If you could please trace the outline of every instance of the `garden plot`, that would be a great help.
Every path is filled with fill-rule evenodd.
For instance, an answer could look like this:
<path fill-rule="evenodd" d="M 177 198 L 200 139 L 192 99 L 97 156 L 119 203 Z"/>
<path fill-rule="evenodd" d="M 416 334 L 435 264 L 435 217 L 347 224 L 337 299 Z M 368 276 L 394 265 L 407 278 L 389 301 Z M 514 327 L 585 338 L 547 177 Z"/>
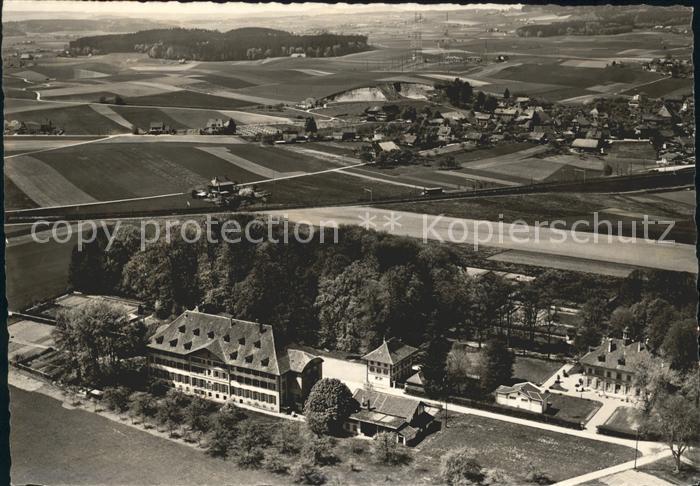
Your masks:
<path fill-rule="evenodd" d="M 571 59 L 561 63 L 562 66 L 576 67 L 601 69 L 607 67 L 610 61 L 604 60 L 577 60 Z"/>

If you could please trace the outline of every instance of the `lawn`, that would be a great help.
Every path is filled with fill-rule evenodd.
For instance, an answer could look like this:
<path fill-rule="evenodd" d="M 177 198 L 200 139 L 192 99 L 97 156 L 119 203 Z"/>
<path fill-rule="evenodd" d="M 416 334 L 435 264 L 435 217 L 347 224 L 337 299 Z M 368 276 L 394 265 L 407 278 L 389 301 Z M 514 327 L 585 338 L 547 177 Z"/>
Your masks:
<path fill-rule="evenodd" d="M 670 456 L 640 467 L 639 470 L 657 477 L 667 482 L 672 485 L 677 485 L 681 486 L 697 484 L 700 480 L 700 469 L 691 466 L 685 463 L 679 474 L 675 472 L 675 461 Z M 693 458 L 698 465 L 698 454 L 696 451 Z M 686 453 L 686 456 L 690 456 L 690 453 Z"/>
<path fill-rule="evenodd" d="M 618 406 L 615 410 L 612 415 L 608 418 L 604 424 L 604 426 L 613 430 L 616 431 L 631 435 L 635 435 L 640 422 L 639 411 L 631 407 Z"/>
<path fill-rule="evenodd" d="M 547 411 L 548 414 L 558 418 L 586 423 L 602 405 L 602 402 L 554 393 L 552 393 L 549 399 L 550 405 Z"/>
<path fill-rule="evenodd" d="M 175 485 L 208 484 L 285 484 L 288 480 L 259 471 L 241 470 L 229 461 L 209 457 L 202 451 L 158 437 L 83 410 L 69 410 L 62 407 L 60 402 L 38 393 L 31 393 L 11 387 L 12 426 L 10 440 L 12 455 L 12 481 L 17 484 L 164 484 Z"/>
<path fill-rule="evenodd" d="M 528 381 L 538 385 L 543 383 L 562 367 L 563 363 L 559 362 L 540 359 L 522 356 L 516 356 L 514 367 L 514 380 L 517 382 Z"/>
<path fill-rule="evenodd" d="M 501 469 L 511 476 L 515 484 L 524 483 L 529 464 L 544 472 L 551 480 L 556 482 L 621 463 L 634 456 L 634 449 L 623 446 L 528 427 L 508 422 L 476 416 L 451 414 L 446 429 L 428 437 L 419 445 L 420 451 L 416 466 L 421 466 L 428 470 L 436 470 L 442 458 L 446 452 L 466 446 L 484 467 Z"/>

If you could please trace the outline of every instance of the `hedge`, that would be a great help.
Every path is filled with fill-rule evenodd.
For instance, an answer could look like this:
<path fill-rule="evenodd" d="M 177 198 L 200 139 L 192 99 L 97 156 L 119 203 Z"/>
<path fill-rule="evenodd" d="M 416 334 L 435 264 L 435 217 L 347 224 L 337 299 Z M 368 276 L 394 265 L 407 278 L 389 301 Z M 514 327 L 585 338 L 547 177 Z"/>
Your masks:
<path fill-rule="evenodd" d="M 633 440 L 637 440 L 637 433 L 629 429 L 624 429 L 603 424 L 597 426 L 597 432 L 601 434 L 616 437 Z M 661 437 L 656 434 L 640 432 L 639 435 L 639 440 L 648 441 L 660 441 Z"/>
<path fill-rule="evenodd" d="M 584 430 L 584 424 L 579 421 L 565 419 L 505 406 L 496 403 L 460 397 L 453 397 L 451 396 L 448 403 L 450 403 L 510 416 L 549 424 L 579 430 Z M 417 397 L 430 398 L 424 393 L 413 387 L 406 387 L 406 393 Z"/>

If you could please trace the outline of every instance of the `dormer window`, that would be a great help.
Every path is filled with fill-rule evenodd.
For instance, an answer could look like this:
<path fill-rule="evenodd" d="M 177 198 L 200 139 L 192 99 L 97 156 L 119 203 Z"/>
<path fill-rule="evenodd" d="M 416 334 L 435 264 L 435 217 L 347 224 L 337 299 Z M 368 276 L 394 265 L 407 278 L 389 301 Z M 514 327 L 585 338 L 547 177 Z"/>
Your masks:
<path fill-rule="evenodd" d="M 200 332 L 199 328 L 195 328 L 194 330 L 193 328 L 193 333 L 195 336 L 199 336 L 200 334 Z"/>
<path fill-rule="evenodd" d="M 169 343 L 171 347 L 175 347 L 177 345 L 178 341 L 178 339 L 174 339 L 169 342 Z"/>
<path fill-rule="evenodd" d="M 238 352 L 233 352 L 229 354 L 230 359 L 232 360 L 236 360 L 238 357 Z"/>
<path fill-rule="evenodd" d="M 223 336 L 223 340 L 226 342 L 230 342 L 230 336 L 227 334 Z"/>
<path fill-rule="evenodd" d="M 180 333 L 184 333 L 186 330 L 186 326 L 184 325 L 180 325 L 182 326 L 179 326 L 178 330 Z"/>
<path fill-rule="evenodd" d="M 254 347 L 256 348 L 260 348 L 261 346 L 261 342 L 262 341 L 258 340 L 254 342 Z"/>
<path fill-rule="evenodd" d="M 164 340 L 164 336 L 159 336 L 158 338 L 157 336 L 155 340 L 157 344 L 162 344 Z"/>
<path fill-rule="evenodd" d="M 241 345 L 245 345 L 245 341 L 246 342 L 244 337 L 243 337 L 239 339 L 238 342 Z"/>
<path fill-rule="evenodd" d="M 253 355 L 250 355 L 246 357 L 245 360 L 246 363 L 252 363 L 253 359 Z"/>
<path fill-rule="evenodd" d="M 621 365 L 625 365 L 626 362 L 624 357 L 622 357 L 618 359 L 618 364 Z"/>
<path fill-rule="evenodd" d="M 265 358 L 261 359 L 261 366 L 266 367 L 269 365 L 269 358 Z"/>
<path fill-rule="evenodd" d="M 187 350 L 190 350 L 192 347 L 192 342 L 191 341 L 184 344 L 184 348 Z"/>
<path fill-rule="evenodd" d="M 598 355 L 597 359 L 598 359 L 599 362 L 605 362 L 605 355 Z"/>
<path fill-rule="evenodd" d="M 207 334 L 208 338 L 213 339 L 215 335 L 214 331 L 209 331 Z"/>

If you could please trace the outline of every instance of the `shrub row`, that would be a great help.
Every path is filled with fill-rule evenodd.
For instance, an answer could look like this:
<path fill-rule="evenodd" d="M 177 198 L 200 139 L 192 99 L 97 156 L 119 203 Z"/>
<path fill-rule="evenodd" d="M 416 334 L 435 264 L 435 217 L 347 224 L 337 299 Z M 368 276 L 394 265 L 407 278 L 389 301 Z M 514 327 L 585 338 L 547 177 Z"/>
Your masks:
<path fill-rule="evenodd" d="M 597 426 L 597 432 L 601 434 L 616 437 L 633 440 L 637 440 L 637 433 L 630 429 L 603 424 Z M 662 439 L 656 434 L 641 432 L 639 434 L 639 440 L 647 441 L 658 441 Z"/>
<path fill-rule="evenodd" d="M 584 426 L 582 422 L 574 420 L 561 418 L 510 407 L 491 402 L 460 397 L 449 397 L 449 403 L 455 404 L 487 411 L 511 416 L 519 418 L 541 422 L 563 427 L 579 430 L 583 430 Z M 406 393 L 416 396 L 428 398 L 426 394 L 412 387 L 406 387 Z"/>

